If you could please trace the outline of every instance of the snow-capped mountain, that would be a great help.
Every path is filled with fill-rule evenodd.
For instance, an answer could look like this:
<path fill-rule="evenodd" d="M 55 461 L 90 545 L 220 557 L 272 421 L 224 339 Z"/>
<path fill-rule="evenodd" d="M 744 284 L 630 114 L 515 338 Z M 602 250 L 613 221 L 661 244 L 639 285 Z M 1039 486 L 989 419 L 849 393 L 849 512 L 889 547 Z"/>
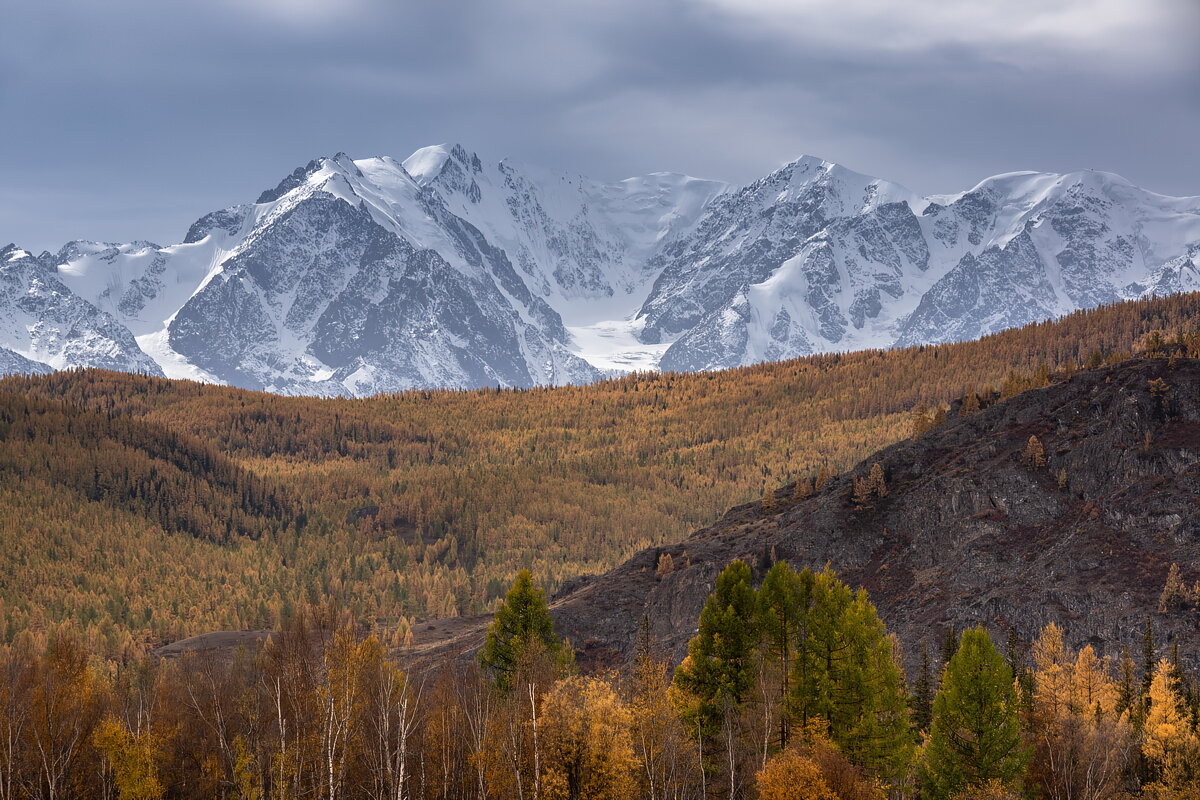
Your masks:
<path fill-rule="evenodd" d="M 425 147 L 401 162 L 388 157 L 353 160 L 344 154 L 313 160 L 249 203 L 206 214 L 174 245 L 71 242 L 55 254 L 34 255 L 11 245 L 0 251 L 0 374 L 86 366 L 187 377 L 291 394 L 358 395 L 420 387 L 525 386 L 582 382 L 634 368 L 711 369 L 818 352 L 966 339 L 1117 299 L 1200 288 L 1200 198 L 1170 198 L 1147 192 L 1114 175 L 1017 173 L 991 178 L 962 194 L 922 198 L 897 185 L 806 156 L 743 188 L 663 172 L 609 184 L 507 161 L 489 165 L 460 146 Z"/>
<path fill-rule="evenodd" d="M 57 259 L 47 254 L 37 257 L 11 245 L 0 249 L 0 346 L 8 353 L 0 359 L 0 373 L 31 373 L 77 366 L 89 366 L 162 375 L 160 368 L 138 345 L 132 333 L 114 317 L 81 297 L 65 284 L 56 266 Z"/>
<path fill-rule="evenodd" d="M 1016 173 L 989 178 L 961 195 L 916 198 L 898 186 L 851 173 L 840 166 L 805 158 L 744 189 L 716 200 L 690 236 L 663 248 L 663 273 L 642 309 L 650 334 L 676 337 L 660 362 L 663 369 L 696 370 L 728 367 L 810 353 L 966 340 L 1111 301 L 1200 288 L 1200 197 L 1168 198 L 1142 190 L 1115 175 L 1091 171 L 1070 174 Z"/>

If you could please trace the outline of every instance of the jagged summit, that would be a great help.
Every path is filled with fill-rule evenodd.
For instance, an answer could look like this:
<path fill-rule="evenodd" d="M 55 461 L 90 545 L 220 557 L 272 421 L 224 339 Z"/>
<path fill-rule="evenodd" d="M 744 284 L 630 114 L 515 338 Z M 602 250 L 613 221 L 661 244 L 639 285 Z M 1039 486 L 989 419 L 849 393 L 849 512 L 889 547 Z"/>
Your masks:
<path fill-rule="evenodd" d="M 10 245 L 0 257 L 0 281 L 8 271 L 13 293 L 0 302 L 0 346 L 52 367 L 105 365 L 287 393 L 357 395 L 419 387 L 525 386 L 580 382 L 635 369 L 707 370 L 824 352 L 963 340 L 1111 301 L 1200 288 L 1200 198 L 1168 198 L 1106 173 L 1011 173 L 987 179 L 966 192 L 921 198 L 903 187 L 814 156 L 802 156 L 743 188 L 663 171 L 609 183 L 512 161 L 489 162 L 459 143 L 420 148 L 407 158 L 321 156 L 297 168 L 253 201 L 200 216 L 179 244 L 70 242 L 55 254 L 33 255 Z"/>

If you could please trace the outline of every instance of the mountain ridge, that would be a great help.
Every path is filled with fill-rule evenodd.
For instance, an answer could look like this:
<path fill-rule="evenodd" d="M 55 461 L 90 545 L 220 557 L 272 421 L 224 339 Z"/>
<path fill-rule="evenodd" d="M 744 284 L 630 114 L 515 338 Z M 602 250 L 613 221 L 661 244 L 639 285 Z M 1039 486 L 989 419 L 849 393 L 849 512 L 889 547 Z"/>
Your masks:
<path fill-rule="evenodd" d="M 360 396 L 416 388 L 561 385 L 639 369 L 701 371 L 819 353 L 964 340 L 1113 301 L 1200 288 L 1200 197 L 1173 198 L 1151 193 L 1109 173 L 1008 173 L 985 179 L 962 193 L 920 197 L 900 185 L 806 155 L 741 188 L 667 172 L 607 183 L 504 160 L 491 164 L 459 144 L 423 147 L 402 162 L 388 156 L 354 160 L 343 152 L 299 166 L 256 200 L 205 214 L 193 224 L 179 244 L 71 242 L 39 257 L 11 245 L 0 251 L 0 279 L 11 288 L 0 308 L 0 345 L 20 356 L 0 362 L 2 371 L 93 366 L 204 380 L 285 394 Z"/>

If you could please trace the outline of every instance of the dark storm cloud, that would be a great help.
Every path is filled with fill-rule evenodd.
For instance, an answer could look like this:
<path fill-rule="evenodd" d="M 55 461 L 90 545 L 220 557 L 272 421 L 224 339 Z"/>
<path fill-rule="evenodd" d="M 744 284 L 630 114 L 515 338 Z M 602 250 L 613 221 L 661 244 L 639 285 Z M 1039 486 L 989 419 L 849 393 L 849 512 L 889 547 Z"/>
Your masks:
<path fill-rule="evenodd" d="M 179 240 L 190 221 L 208 210 L 248 199 L 315 155 L 343 150 L 357 156 L 406 153 L 424 144 L 458 140 L 490 159 L 506 156 L 610 179 L 663 168 L 734 181 L 750 180 L 805 152 L 932 193 L 960 190 L 991 173 L 1020 169 L 1110 169 L 1158 192 L 1200 194 L 1200 162 L 1193 142 L 1200 123 L 1197 5 L 1189 0 L 1013 0 L 994 4 L 848 0 L 445 0 L 441 2 L 383 2 L 379 0 L 208 0 L 200 2 L 52 0 L 7 7 L 1 59 L 0 239 L 50 249 L 70 238 Z"/>

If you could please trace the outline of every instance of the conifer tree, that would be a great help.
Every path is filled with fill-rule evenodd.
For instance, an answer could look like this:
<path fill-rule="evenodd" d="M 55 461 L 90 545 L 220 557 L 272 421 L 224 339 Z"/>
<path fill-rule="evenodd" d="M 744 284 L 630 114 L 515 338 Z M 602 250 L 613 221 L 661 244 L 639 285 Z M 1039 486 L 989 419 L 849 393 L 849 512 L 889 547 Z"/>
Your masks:
<path fill-rule="evenodd" d="M 805 727 L 817 719 L 827 722 L 830 739 L 855 763 L 873 771 L 887 782 L 897 781 L 911 762 L 913 741 L 902 672 L 893 657 L 893 642 L 864 590 L 853 592 L 828 569 L 813 577 L 812 599 L 807 612 L 804 634 L 797 651 L 793 670 L 791 708 L 799 723 Z"/>
<path fill-rule="evenodd" d="M 701 724 L 711 730 L 728 707 L 739 707 L 754 684 L 753 658 L 757 636 L 755 628 L 757 604 L 749 567 L 742 560 L 735 560 L 721 573 L 699 617 L 698 632 L 688 645 L 688 660 L 675 671 L 675 683 L 698 698 Z"/>
<path fill-rule="evenodd" d="M 507 691 L 511 686 L 512 677 L 521 665 L 523 652 L 536 642 L 544 647 L 547 655 L 556 660 L 569 661 L 572 654 L 554 634 L 554 624 L 546 603 L 544 590 L 534 584 L 529 570 L 521 570 L 496 613 L 486 635 L 485 643 L 479 654 L 479 662 L 484 669 L 491 673 L 498 688 Z"/>
<path fill-rule="evenodd" d="M 1047 462 L 1045 452 L 1045 448 L 1036 435 L 1031 435 L 1028 440 L 1024 452 L 1024 458 L 1026 465 L 1032 469 L 1039 469 L 1045 467 Z"/>
<path fill-rule="evenodd" d="M 1012 672 L 984 629 L 977 627 L 963 632 L 958 649 L 945 670 L 941 688 L 934 700 L 933 717 L 921 767 L 923 796 L 935 800 L 948 800 L 966 789 L 978 789 L 995 780 L 1006 787 L 1019 787 L 1027 759 L 1021 740 Z"/>
<path fill-rule="evenodd" d="M 1187 718 L 1181 698 L 1172 685 L 1170 663 L 1164 658 L 1155 667 L 1148 696 L 1147 716 L 1144 724 L 1142 752 L 1158 774 L 1161 787 L 1177 790 L 1189 789 L 1200 794 L 1200 743 Z M 1168 796 L 1187 797 L 1196 796 L 1183 791 Z"/>
<path fill-rule="evenodd" d="M 1181 609 L 1189 600 L 1189 591 L 1182 579 L 1180 569 L 1177 563 L 1172 563 L 1169 569 L 1167 578 L 1160 596 L 1158 611 L 1161 614 L 1174 613 Z"/>
<path fill-rule="evenodd" d="M 1142 667 L 1142 688 L 1140 696 L 1143 701 L 1148 698 L 1157 663 L 1156 650 L 1150 618 L 1146 618 L 1143 640 Z"/>
<path fill-rule="evenodd" d="M 675 670 L 674 683 L 694 700 L 685 715 L 702 749 L 706 740 L 721 739 L 723 752 L 720 768 L 728 782 L 728 795 L 735 798 L 742 780 L 740 741 L 742 737 L 740 715 L 755 680 L 756 652 L 759 636 L 757 629 L 757 596 L 751 585 L 752 576 L 749 566 L 741 560 L 734 560 L 723 570 L 699 617 L 698 632 L 689 643 L 687 659 Z M 717 761 L 705 762 L 705 769 L 716 769 Z"/>
<path fill-rule="evenodd" d="M 952 624 L 946 629 L 943 637 L 940 656 L 941 658 L 941 673 L 944 673 L 951 660 L 957 651 L 960 639 L 959 633 Z"/>
<path fill-rule="evenodd" d="M 772 662 L 778 677 L 777 695 L 779 706 L 779 747 L 787 748 L 791 720 L 785 710 L 791 687 L 791 675 L 796 647 L 804 630 L 806 611 L 811 599 L 814 581 L 811 571 L 806 570 L 801 574 L 796 573 L 786 561 L 777 561 L 766 574 L 758 594 L 759 624 L 763 639 L 764 656 Z"/>
<path fill-rule="evenodd" d="M 871 468 L 868 477 L 869 484 L 876 497 L 882 498 L 888 495 L 888 489 L 886 479 L 882 466 L 877 462 Z"/>
<path fill-rule="evenodd" d="M 972 388 L 965 395 L 960 410 L 961 416 L 968 416 L 980 411 L 980 402 L 978 396 Z"/>
<path fill-rule="evenodd" d="M 1136 679 L 1136 665 L 1131 655 L 1127 644 L 1122 649 L 1122 654 L 1118 664 L 1118 676 L 1117 680 L 1118 698 L 1117 712 L 1134 711 L 1138 703 L 1138 685 Z"/>
<path fill-rule="evenodd" d="M 1030 738 L 1032 747 L 1031 775 L 1048 800 L 1107 800 L 1119 791 L 1121 779 L 1134 751 L 1132 729 L 1127 715 L 1118 711 L 1119 689 L 1090 645 L 1076 654 L 1065 645 L 1060 627 L 1052 623 L 1045 627 L 1034 646 L 1034 689 L 1026 720 L 1033 734 Z"/>
<path fill-rule="evenodd" d="M 844 634 L 847 651 L 838 665 L 836 660 L 829 676 L 831 702 L 829 716 L 831 738 L 852 761 L 872 771 L 890 785 L 902 780 L 912 761 L 914 745 L 903 673 L 895 659 L 894 644 L 865 591 L 859 589 L 844 617 Z"/>

